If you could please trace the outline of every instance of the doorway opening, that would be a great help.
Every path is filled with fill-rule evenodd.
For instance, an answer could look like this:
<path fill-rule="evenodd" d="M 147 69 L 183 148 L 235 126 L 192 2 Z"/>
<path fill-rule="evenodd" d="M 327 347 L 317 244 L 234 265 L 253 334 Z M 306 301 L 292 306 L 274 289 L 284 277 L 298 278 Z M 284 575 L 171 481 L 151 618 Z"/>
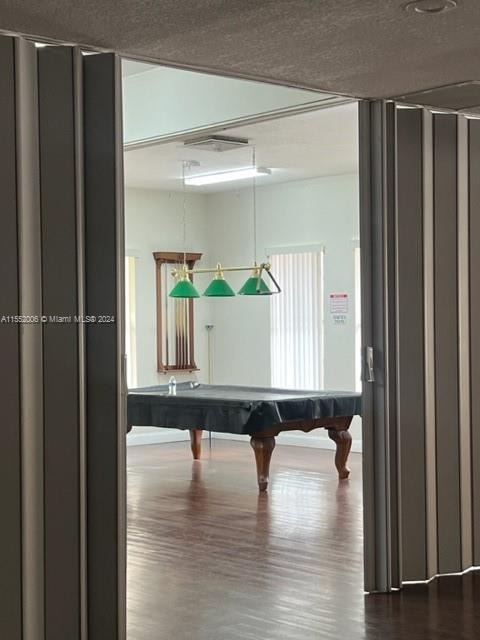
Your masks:
<path fill-rule="evenodd" d="M 128 636 L 140 640 L 160 637 L 195 638 L 314 637 L 329 623 L 335 636 L 354 625 L 355 609 L 362 602 L 363 576 L 360 383 L 360 291 L 357 103 L 314 92 L 123 61 L 125 156 L 127 367 L 129 374 L 128 497 Z M 179 282 L 200 297 L 171 297 Z M 252 295 L 243 295 L 249 279 L 254 279 Z M 260 281 L 272 295 L 259 295 Z M 351 614 L 345 614 L 345 600 L 351 602 Z"/>

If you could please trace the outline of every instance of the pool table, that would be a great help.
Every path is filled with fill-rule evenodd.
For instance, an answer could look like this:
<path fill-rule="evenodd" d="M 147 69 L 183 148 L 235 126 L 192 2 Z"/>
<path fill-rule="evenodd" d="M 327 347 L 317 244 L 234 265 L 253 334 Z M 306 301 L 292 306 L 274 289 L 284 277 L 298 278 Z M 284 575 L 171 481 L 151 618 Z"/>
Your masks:
<path fill-rule="evenodd" d="M 168 384 L 129 390 L 127 408 L 128 431 L 134 426 L 149 426 L 189 430 L 193 456 L 196 461 L 201 457 L 202 430 L 225 433 L 249 435 L 255 456 L 259 490 L 264 492 L 268 488 L 270 459 L 275 446 L 275 437 L 283 431 L 298 430 L 308 432 L 316 428 L 325 428 L 336 445 L 335 463 L 340 479 L 348 479 L 349 471 L 347 461 L 351 446 L 351 435 L 348 430 L 354 415 L 361 415 L 361 395 L 353 392 L 309 391 L 243 386 L 209 385 L 190 381 L 176 384 L 176 394 L 170 394 Z"/>

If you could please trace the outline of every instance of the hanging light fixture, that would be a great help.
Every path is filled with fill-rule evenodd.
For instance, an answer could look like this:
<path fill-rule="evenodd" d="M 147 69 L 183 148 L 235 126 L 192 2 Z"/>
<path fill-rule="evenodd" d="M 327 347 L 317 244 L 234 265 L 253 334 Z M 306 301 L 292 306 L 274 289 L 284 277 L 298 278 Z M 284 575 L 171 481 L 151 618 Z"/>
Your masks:
<path fill-rule="evenodd" d="M 169 295 L 170 297 L 187 299 L 200 297 L 199 293 L 191 281 L 190 276 L 191 270 L 190 272 L 186 263 L 186 194 L 185 171 L 187 167 L 191 166 L 191 163 L 184 161 L 182 164 L 182 182 L 183 204 L 183 264 L 181 269 L 177 271 L 175 276 L 177 281 Z"/>
<path fill-rule="evenodd" d="M 257 221 L 256 198 L 256 175 L 255 171 L 252 175 L 252 198 L 253 220 L 253 244 L 254 266 L 252 274 L 243 285 L 239 291 L 239 295 L 271 295 L 273 293 L 265 282 L 262 277 L 262 268 L 257 267 Z M 256 151 L 255 146 L 252 146 L 252 166 L 256 168 Z"/>
<path fill-rule="evenodd" d="M 221 296 L 230 297 L 236 294 L 224 278 L 223 272 L 229 272 L 252 271 L 252 274 L 239 292 L 243 295 L 269 295 L 281 293 L 281 288 L 271 272 L 271 265 L 268 263 L 260 263 L 252 266 L 230 267 L 223 267 L 219 265 L 215 268 L 209 268 L 189 269 L 184 265 L 179 269 L 172 269 L 172 275 L 177 281 L 177 283 L 169 295 L 175 297 L 199 297 L 197 290 L 193 286 L 188 277 L 192 274 L 199 274 L 214 273 L 217 275 L 207 288 L 204 295 L 212 297 L 215 296 Z M 270 289 L 262 278 L 263 273 L 267 274 L 275 287 L 275 291 Z M 177 286 L 180 292 L 184 291 L 187 293 L 195 291 L 196 295 L 176 295 Z M 191 285 L 180 287 L 180 284 L 187 282 Z"/>
<path fill-rule="evenodd" d="M 205 291 L 203 295 L 209 297 L 235 297 L 235 292 L 225 279 L 224 272 L 230 272 L 251 271 L 251 275 L 238 292 L 239 295 L 273 295 L 281 292 L 281 288 L 271 272 L 271 265 L 265 262 L 257 263 L 257 234 L 256 197 L 256 185 L 255 176 L 263 173 L 260 169 L 252 173 L 253 215 L 253 244 L 254 264 L 249 266 L 233 267 L 224 267 L 219 263 L 213 268 L 189 269 L 186 263 L 186 203 L 185 188 L 186 184 L 185 173 L 186 168 L 199 163 L 183 162 L 183 192 L 184 196 L 183 207 L 183 240 L 184 244 L 183 265 L 178 269 L 172 269 L 172 275 L 177 281 L 169 295 L 178 298 L 198 298 L 200 295 L 189 277 L 194 274 L 211 273 L 215 274 L 213 279 Z M 264 274 L 268 275 L 274 286 L 274 290 L 270 289 L 263 278 Z M 252 166 L 256 168 L 255 157 L 255 148 L 252 147 Z"/>
<path fill-rule="evenodd" d="M 203 295 L 209 297 L 230 297 L 235 296 L 235 292 L 225 279 L 223 270 L 220 263 L 218 263 L 216 269 L 215 275 L 213 279 L 205 291 Z"/>

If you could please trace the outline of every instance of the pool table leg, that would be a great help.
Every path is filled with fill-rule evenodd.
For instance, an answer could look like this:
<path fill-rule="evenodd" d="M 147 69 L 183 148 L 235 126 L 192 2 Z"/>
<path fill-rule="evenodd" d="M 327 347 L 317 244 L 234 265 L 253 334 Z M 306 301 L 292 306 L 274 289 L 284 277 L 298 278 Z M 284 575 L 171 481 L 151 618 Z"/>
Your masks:
<path fill-rule="evenodd" d="M 256 462 L 258 483 L 259 489 L 262 492 L 267 490 L 269 478 L 269 472 L 271 456 L 275 446 L 275 437 L 272 436 L 262 437 L 251 436 L 251 445 L 254 451 Z"/>
<path fill-rule="evenodd" d="M 339 475 L 339 479 L 343 480 L 348 478 L 350 474 L 350 470 L 347 466 L 347 462 L 352 443 L 352 437 L 348 429 L 351 422 L 351 418 L 349 418 L 345 425 L 329 428 L 328 429 L 328 435 L 336 444 L 335 465 Z"/>
<path fill-rule="evenodd" d="M 191 450 L 193 455 L 194 460 L 200 459 L 201 455 L 201 446 L 203 430 L 199 429 L 190 429 Z"/>

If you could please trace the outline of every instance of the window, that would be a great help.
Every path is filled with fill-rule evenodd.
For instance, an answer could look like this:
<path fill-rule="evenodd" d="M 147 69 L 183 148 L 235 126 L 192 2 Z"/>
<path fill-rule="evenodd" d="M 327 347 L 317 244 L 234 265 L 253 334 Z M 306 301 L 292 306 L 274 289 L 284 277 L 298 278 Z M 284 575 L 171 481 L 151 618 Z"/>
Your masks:
<path fill-rule="evenodd" d="M 194 354 L 194 305 L 192 299 L 169 298 L 169 293 L 174 284 L 171 271 L 182 266 L 184 257 L 183 252 L 155 252 L 154 257 L 156 264 L 157 316 L 157 367 L 159 372 L 164 373 L 178 371 L 192 371 L 197 370 Z M 201 259 L 202 253 L 187 253 L 185 257 L 189 269 L 193 269 L 196 262 Z"/>
<path fill-rule="evenodd" d="M 126 358 L 126 364 L 127 386 L 130 388 L 137 386 L 136 337 L 136 302 L 135 297 L 136 293 L 135 288 L 135 258 L 131 256 L 126 256 L 125 261 L 125 310 L 126 314 L 125 323 L 125 334 L 126 344 L 125 348 Z"/>
<path fill-rule="evenodd" d="M 271 255 L 272 270 L 284 286 L 282 293 L 271 297 L 271 386 L 296 389 L 322 389 L 324 380 L 323 371 L 324 348 L 323 344 L 324 328 L 323 305 L 324 292 L 323 279 L 323 249 L 299 252 L 298 248 L 294 251 L 283 250 L 283 252 Z"/>

